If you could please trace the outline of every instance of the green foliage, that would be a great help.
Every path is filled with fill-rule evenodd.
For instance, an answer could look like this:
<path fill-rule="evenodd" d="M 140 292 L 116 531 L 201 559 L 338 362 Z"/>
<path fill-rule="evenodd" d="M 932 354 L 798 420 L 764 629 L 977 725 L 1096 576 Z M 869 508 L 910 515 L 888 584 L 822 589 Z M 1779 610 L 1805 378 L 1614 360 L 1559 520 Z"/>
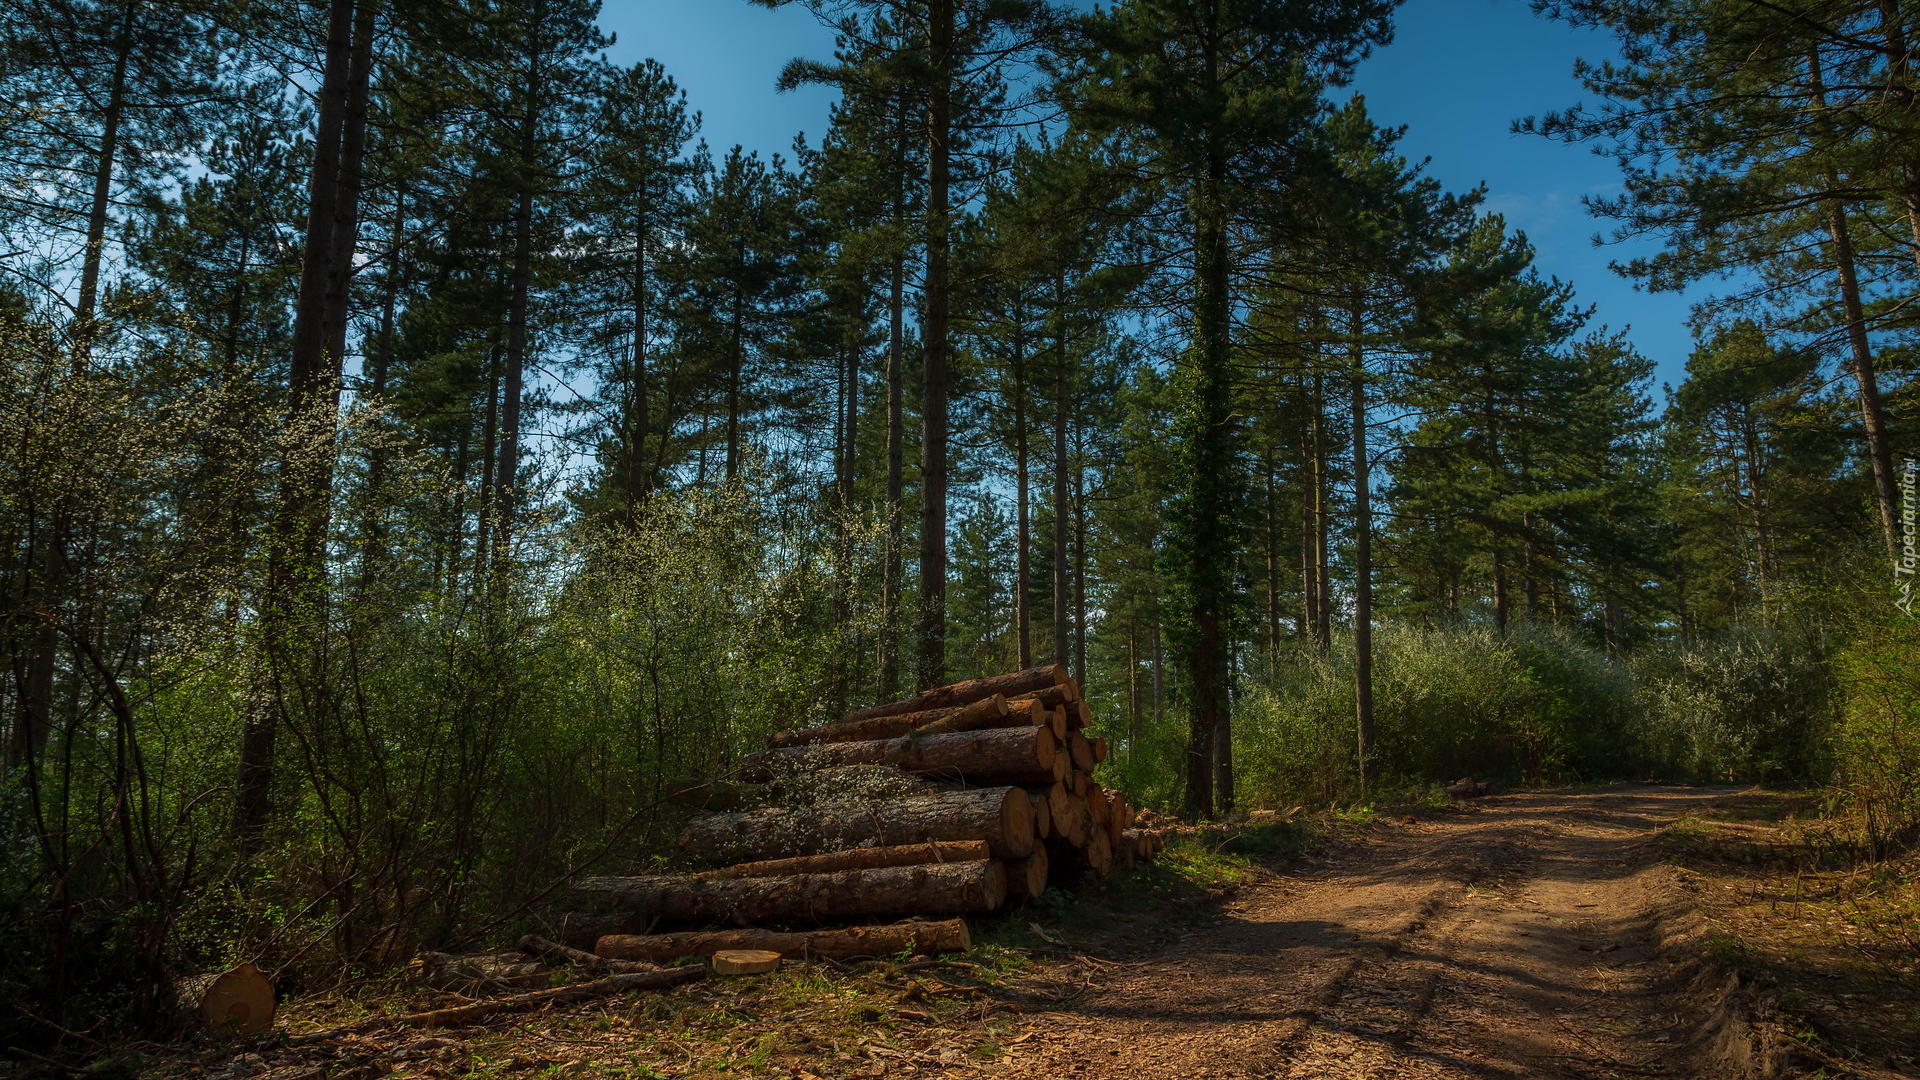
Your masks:
<path fill-rule="evenodd" d="M 1375 713 L 1382 781 L 1389 787 L 1417 787 L 1469 777 L 1531 784 L 1606 779 L 1622 775 L 1627 749 L 1621 737 L 1622 722 L 1635 709 L 1634 690 L 1625 673 L 1595 649 L 1568 634 L 1544 628 L 1516 627 L 1504 636 L 1487 626 L 1456 626 L 1432 629 L 1397 624 L 1376 635 Z M 1342 800 L 1352 794 L 1354 704 L 1351 654 L 1337 649 L 1330 657 L 1303 653 L 1252 689 L 1237 720 L 1235 756 L 1251 804 L 1278 808 L 1298 802 L 1323 804 Z"/>
<path fill-rule="evenodd" d="M 1773 628 L 1740 625 L 1703 642 L 1643 649 L 1632 659 L 1631 668 L 1644 701 L 1634 739 L 1641 767 L 1665 778 L 1710 782 L 1765 781 L 1806 784 L 1825 780 L 1831 761 L 1823 743 L 1828 729 L 1830 683 L 1826 666 L 1828 646 L 1818 631 L 1805 627 Z"/>
<path fill-rule="evenodd" d="M 1920 619 L 1892 614 L 1883 621 L 1866 625 L 1837 655 L 1834 668 L 1840 699 L 1834 748 L 1838 785 L 1863 817 L 1867 839 L 1876 854 L 1887 854 L 1920 842 Z"/>

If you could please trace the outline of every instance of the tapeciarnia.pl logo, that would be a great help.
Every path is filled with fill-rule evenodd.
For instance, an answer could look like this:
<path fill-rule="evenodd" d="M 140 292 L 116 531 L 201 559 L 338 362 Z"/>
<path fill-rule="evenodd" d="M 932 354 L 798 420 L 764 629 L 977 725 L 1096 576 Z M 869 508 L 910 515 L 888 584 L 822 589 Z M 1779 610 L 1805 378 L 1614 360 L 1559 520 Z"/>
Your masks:
<path fill-rule="evenodd" d="M 1920 574 L 1920 519 L 1916 488 L 1920 488 L 1920 462 L 1908 457 L 1904 462 L 1899 485 L 1901 493 L 1901 541 L 1900 556 L 1894 567 L 1898 596 L 1895 603 L 1907 616 L 1912 616 L 1915 597 L 1916 574 Z"/>

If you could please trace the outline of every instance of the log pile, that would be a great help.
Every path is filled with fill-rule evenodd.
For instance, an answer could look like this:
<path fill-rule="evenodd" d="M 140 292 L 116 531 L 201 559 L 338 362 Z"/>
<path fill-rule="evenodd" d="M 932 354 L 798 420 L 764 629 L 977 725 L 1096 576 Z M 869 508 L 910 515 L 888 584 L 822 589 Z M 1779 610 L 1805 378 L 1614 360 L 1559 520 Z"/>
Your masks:
<path fill-rule="evenodd" d="M 1090 733 L 1091 712 L 1065 667 L 1057 664 L 935 688 L 900 701 L 863 709 L 831 724 L 773 735 L 766 750 L 744 758 L 736 780 L 686 782 L 674 801 L 711 812 L 691 820 L 679 837 L 679 859 L 694 870 L 674 874 L 586 879 L 575 887 L 610 899 L 615 915 L 570 916 L 562 935 L 609 960 L 656 962 L 741 950 L 833 957 L 964 950 L 970 944 L 961 916 L 989 912 L 1037 896 L 1056 883 L 1150 859 L 1158 852 L 1158 834 L 1134 827 L 1136 812 L 1125 796 L 1093 781 L 1094 768 L 1107 757 L 1106 741 Z M 903 923 L 818 930 L 820 924 L 879 916 L 909 916 Z M 695 932 L 646 933 L 666 924 Z"/>

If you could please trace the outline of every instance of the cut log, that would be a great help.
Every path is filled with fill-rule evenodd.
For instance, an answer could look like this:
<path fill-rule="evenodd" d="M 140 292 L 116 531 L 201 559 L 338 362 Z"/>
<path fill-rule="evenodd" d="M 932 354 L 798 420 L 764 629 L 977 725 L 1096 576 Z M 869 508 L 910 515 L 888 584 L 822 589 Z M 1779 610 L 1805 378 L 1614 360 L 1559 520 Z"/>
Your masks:
<path fill-rule="evenodd" d="M 665 801 L 671 804 L 712 811 L 735 810 L 761 804 L 765 795 L 764 785 L 746 784 L 723 780 L 711 780 L 694 777 L 682 777 L 669 782 L 666 786 L 669 792 Z"/>
<path fill-rule="evenodd" d="M 709 965 L 715 975 L 734 976 L 775 972 L 779 969 L 782 957 L 779 952 L 767 950 L 721 950 L 712 954 Z"/>
<path fill-rule="evenodd" d="M 1088 793 L 1091 777 L 1087 771 L 1070 768 L 1066 778 L 1067 789 L 1076 796 L 1084 799 Z"/>
<path fill-rule="evenodd" d="M 1071 756 L 1073 767 L 1080 772 L 1091 773 L 1095 765 L 1091 743 L 1082 732 L 1075 730 L 1069 732 L 1065 745 Z"/>
<path fill-rule="evenodd" d="M 946 725 L 938 730 L 955 731 L 970 730 L 1006 716 L 1008 712 L 1006 699 L 997 693 L 967 704 L 858 720 L 849 720 L 807 729 L 777 733 L 769 738 L 769 746 L 777 749 L 825 743 L 848 742 L 895 738 L 936 725 Z"/>
<path fill-rule="evenodd" d="M 1052 832 L 1050 803 L 1045 796 L 1035 793 L 1030 793 L 1030 798 L 1033 803 L 1035 814 L 1035 834 L 1037 839 L 1044 840 L 1050 837 Z"/>
<path fill-rule="evenodd" d="M 1096 783 L 1089 782 L 1086 799 L 1092 823 L 1095 829 L 1104 832 L 1108 830 L 1109 816 L 1109 802 L 1105 790 Z"/>
<path fill-rule="evenodd" d="M 760 929 L 749 929 L 654 935 L 609 935 L 598 942 L 595 952 L 602 957 L 664 963 L 680 958 L 709 956 L 718 951 L 732 949 L 764 949 L 792 959 L 819 956 L 840 959 L 863 956 L 876 957 L 902 953 L 936 953 L 965 952 L 971 950 L 971 938 L 963 919 L 934 921 L 913 920 L 894 924 L 807 932 L 779 932 Z"/>
<path fill-rule="evenodd" d="M 750 775 L 779 771 L 857 765 L 889 765 L 920 774 L 946 778 L 990 780 L 998 776 L 1028 775 L 1051 768 L 1058 751 L 1057 742 L 1047 728 L 1027 727 L 923 735 L 916 734 L 885 740 L 830 743 L 768 750 L 743 757 L 742 769 Z"/>
<path fill-rule="evenodd" d="M 856 711 L 845 719 L 849 722 L 968 704 L 997 693 L 1011 698 L 1065 683 L 1069 678 L 1065 665 L 1056 664 L 1003 675 L 990 676 L 926 690 L 909 698 Z"/>
<path fill-rule="evenodd" d="M 1065 684 L 1047 687 L 1033 693 L 1009 699 L 1010 705 L 1022 701 L 1032 701 L 1048 709 L 1070 704 L 1079 699 L 1079 690 L 1076 682 L 1070 679 Z"/>
<path fill-rule="evenodd" d="M 1082 697 L 1069 707 L 1068 725 L 1071 730 L 1079 730 L 1092 726 L 1093 722 L 1089 703 Z"/>
<path fill-rule="evenodd" d="M 183 1014 L 202 1030 L 225 1037 L 236 1037 L 258 1034 L 271 1028 L 275 1012 L 274 988 L 271 982 L 252 963 L 243 963 L 226 971 L 178 979 L 173 986 L 174 999 Z"/>
<path fill-rule="evenodd" d="M 843 870 L 866 869 L 934 863 L 978 861 L 991 857 L 989 845 L 983 840 L 964 840 L 854 849 L 824 854 L 744 863 L 692 875 L 700 880 L 782 876 L 804 873 L 823 873 Z"/>
<path fill-rule="evenodd" d="M 1090 739 L 1095 763 L 1101 763 L 1107 760 L 1109 753 L 1109 742 L 1105 737 Z"/>
<path fill-rule="evenodd" d="M 1084 848 L 1088 842 L 1091 829 L 1091 818 L 1084 799 L 1077 795 L 1069 794 L 1067 808 L 1063 828 L 1061 820 L 1054 821 L 1056 834 L 1065 838 L 1069 845 L 1075 848 Z"/>
<path fill-rule="evenodd" d="M 1031 852 L 1034 828 L 1031 803 L 1023 789 L 996 787 L 884 800 L 823 804 L 799 813 L 771 808 L 698 818 L 681 832 L 680 846 L 685 855 L 712 863 L 730 864 L 849 850 L 861 845 L 896 846 L 934 841 L 985 840 L 996 858 L 1021 858 Z"/>
<path fill-rule="evenodd" d="M 1138 830 L 1129 830 L 1122 832 L 1112 846 L 1116 862 L 1128 865 L 1151 858 L 1149 846 L 1142 832 Z"/>
<path fill-rule="evenodd" d="M 624 973 L 658 970 L 655 965 L 629 961 L 608 960 L 597 956 L 592 952 L 573 948 L 547 940 L 536 935 L 524 935 L 519 944 L 522 951 L 544 958 L 551 962 L 570 964 L 603 973 Z"/>
<path fill-rule="evenodd" d="M 1043 786 L 1034 786 L 1029 788 L 1033 793 L 1044 796 L 1049 807 L 1051 832 L 1059 833 L 1068 811 L 1068 800 L 1070 793 L 1064 782 L 1057 781 Z"/>
<path fill-rule="evenodd" d="M 1153 859 L 1164 847 L 1164 837 L 1155 830 L 1137 829 L 1127 829 L 1121 836 L 1121 843 L 1132 847 L 1136 859 L 1143 861 Z"/>
<path fill-rule="evenodd" d="M 1076 849 L 1077 857 L 1077 866 L 1094 871 L 1098 875 L 1106 875 L 1112 869 L 1112 851 L 1110 843 L 1104 830 L 1093 830 L 1090 835 L 1089 840 L 1085 847 Z"/>
<path fill-rule="evenodd" d="M 588 879 L 576 887 L 611 893 L 616 904 L 645 912 L 653 917 L 681 921 L 750 923 L 799 919 L 822 919 L 889 914 L 947 915 L 997 910 L 1005 900 L 1004 864 L 991 859 L 971 862 L 901 866 L 772 877 L 702 880 L 686 875 Z"/>
<path fill-rule="evenodd" d="M 1036 846 L 1035 851 L 1025 859 L 1010 861 L 1006 864 L 1007 898 L 1009 902 L 1026 900 L 1040 895 L 1046 888 L 1050 870 L 1049 857 L 1045 846 Z"/>
<path fill-rule="evenodd" d="M 564 944 L 577 949 L 590 949 L 601 937 L 611 934 L 629 934 L 639 932 L 642 928 L 636 922 L 632 913 L 623 911 L 608 914 L 570 913 L 563 917 L 559 933 L 560 941 Z"/>

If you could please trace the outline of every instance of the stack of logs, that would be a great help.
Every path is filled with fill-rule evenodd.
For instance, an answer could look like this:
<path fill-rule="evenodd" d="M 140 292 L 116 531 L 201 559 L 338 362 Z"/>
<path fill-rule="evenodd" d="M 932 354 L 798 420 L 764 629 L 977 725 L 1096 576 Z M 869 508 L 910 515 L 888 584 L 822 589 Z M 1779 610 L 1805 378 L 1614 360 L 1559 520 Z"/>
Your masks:
<path fill-rule="evenodd" d="M 988 912 L 1037 896 L 1050 885 L 1150 858 L 1159 850 L 1159 834 L 1133 828 L 1135 812 L 1125 797 L 1092 781 L 1093 768 L 1107 756 L 1106 740 L 1086 734 L 1092 716 L 1076 682 L 1057 664 L 930 689 L 905 700 L 860 710 L 836 723 L 773 735 L 768 749 L 744 759 L 741 781 L 685 784 L 679 800 L 719 812 L 694 819 L 680 835 L 680 855 L 690 864 L 715 868 L 691 873 L 586 879 L 579 890 L 610 895 L 620 915 L 570 919 L 570 937 L 594 937 L 601 957 L 655 962 L 739 947 L 828 956 L 964 950 L 969 946 L 965 924 L 952 916 Z M 887 915 L 922 917 L 896 925 L 788 932 L 753 928 L 765 924 L 819 923 Z M 652 928 L 662 923 L 730 927 L 702 932 L 642 935 L 583 931 Z M 817 794 L 807 805 L 748 805 L 772 803 L 799 789 Z"/>

